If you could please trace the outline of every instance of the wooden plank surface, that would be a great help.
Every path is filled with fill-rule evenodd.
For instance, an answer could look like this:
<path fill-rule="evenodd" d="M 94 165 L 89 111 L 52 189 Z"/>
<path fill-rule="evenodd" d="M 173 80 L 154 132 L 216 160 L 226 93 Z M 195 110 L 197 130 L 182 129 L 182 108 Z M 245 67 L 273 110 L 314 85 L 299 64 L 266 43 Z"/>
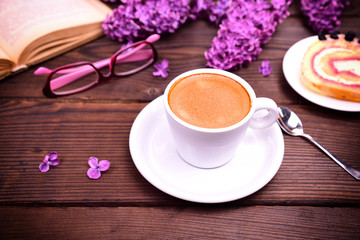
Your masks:
<path fill-rule="evenodd" d="M 130 77 L 117 78 L 82 93 L 55 99 L 49 99 L 43 96 L 41 90 L 46 80 L 45 76 L 34 76 L 32 72 L 39 66 L 53 68 L 76 61 L 97 61 L 111 56 L 122 45 L 104 37 L 36 66 L 18 75 L 0 81 L 0 239 L 360 239 L 360 182 L 355 180 L 308 141 L 301 138 L 284 135 L 285 153 L 281 167 L 275 176 L 264 188 L 249 196 L 232 202 L 219 204 L 201 204 L 184 201 L 168 195 L 150 184 L 137 170 L 132 160 L 129 149 L 129 134 L 134 119 L 147 104 L 162 94 L 169 81 L 184 71 L 205 66 L 204 51 L 208 49 L 218 27 L 201 20 L 193 22 L 189 21 L 173 34 L 164 34 L 155 45 L 161 59 L 170 60 L 170 73 L 167 79 L 152 76 L 152 67 Z M 282 72 L 282 60 L 287 50 L 296 42 L 313 34 L 304 24 L 298 0 L 291 7 L 291 15 L 280 24 L 270 42 L 264 46 L 259 58 L 246 67 L 232 71 L 245 79 L 252 85 L 258 96 L 270 97 L 280 105 L 287 106 L 296 112 L 302 120 L 306 131 L 337 156 L 360 170 L 360 113 L 331 110 L 312 103 L 300 96 L 289 86 Z M 360 34 L 360 6 L 360 2 L 354 0 L 342 16 L 341 32 L 352 30 Z M 90 156 L 111 160 L 111 168 L 98 180 L 89 180 L 86 174 L 88 167 L 87 161 Z M 56 151 L 60 154 L 61 164 L 46 173 L 40 173 L 38 165 L 49 151 Z M 263 77 L 257 70 L 261 60 L 269 59 L 274 69 L 269 77 Z"/>
<path fill-rule="evenodd" d="M 345 239 L 359 239 L 360 210 L 349 208 L 309 207 L 305 206 L 293 207 L 278 206 L 272 207 L 264 206 L 242 207 L 212 207 L 202 206 L 200 207 L 132 207 L 114 208 L 98 207 L 94 208 L 76 207 L 55 208 L 51 207 L 40 208 L 14 207 L 6 208 L 0 207 L 0 229 L 3 239 L 235 239 Z"/>
<path fill-rule="evenodd" d="M 87 202 L 128 202 L 136 199 L 147 202 L 172 201 L 146 182 L 136 169 L 129 152 L 129 134 L 132 124 L 139 111 L 147 104 L 127 103 L 75 103 L 23 101 L 2 101 L 0 105 L 2 120 L 0 124 L 0 157 L 2 165 L 0 201 L 9 203 L 18 202 L 80 202 L 86 199 Z M 360 200 L 360 184 L 326 156 L 304 139 L 284 135 L 285 143 L 285 154 L 283 163 L 278 173 L 268 186 L 247 200 L 251 202 L 262 203 L 275 201 L 283 204 L 290 201 L 298 204 L 325 203 L 340 204 L 344 203 L 357 204 Z M 360 149 L 360 133 L 359 128 L 360 118 L 358 113 L 340 113 L 332 111 L 318 111 L 316 106 L 291 106 L 303 120 L 307 132 L 338 156 L 360 169 L 359 154 L 353 149 Z M 112 161 L 111 169 L 98 181 L 89 181 L 86 175 L 87 161 L 90 156 L 94 156 Z M 49 173 L 40 173 L 38 167 L 44 156 L 51 151 L 57 151 L 62 161 L 61 165 L 50 169 Z M 97 195 L 88 190 L 97 187 Z"/>

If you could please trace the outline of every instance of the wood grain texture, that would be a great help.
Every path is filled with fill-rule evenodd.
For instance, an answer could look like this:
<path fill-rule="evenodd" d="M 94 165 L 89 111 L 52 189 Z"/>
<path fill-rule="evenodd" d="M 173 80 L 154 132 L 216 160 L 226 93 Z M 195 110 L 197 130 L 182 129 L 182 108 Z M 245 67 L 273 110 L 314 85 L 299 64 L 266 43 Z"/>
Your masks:
<path fill-rule="evenodd" d="M 263 206 L 243 207 L 203 207 L 164 207 L 160 208 L 154 207 L 146 208 L 140 207 L 112 208 L 98 207 L 94 208 L 74 207 L 56 208 L 48 207 L 32 208 L 20 207 L 0 208 L 0 230 L 4 239 L 147 239 L 263 239 L 359 239 L 360 235 L 359 229 L 360 225 L 360 210 L 349 208 L 287 207 L 278 206 L 272 207 Z"/>
<path fill-rule="evenodd" d="M 34 76 L 33 71 L 40 66 L 53 68 L 66 64 L 85 60 L 91 62 L 110 57 L 122 44 L 104 37 L 31 68 L 27 71 L 0 81 L 0 239 L 324 239 L 360 239 L 360 182 L 355 180 L 318 149 L 305 139 L 284 135 L 285 153 L 281 167 L 273 179 L 263 188 L 250 196 L 231 202 L 211 205 L 188 202 L 170 196 L 151 185 L 137 170 L 132 160 L 129 149 L 129 134 L 134 120 L 141 110 L 151 101 L 162 94 L 169 81 L 180 73 L 191 69 L 205 67 L 204 51 L 208 49 L 217 31 L 217 27 L 202 20 L 187 22 L 173 34 L 163 34 L 155 46 L 159 54 L 159 60 L 166 59 L 170 60 L 170 73 L 166 79 L 152 76 L 152 67 L 132 76 L 114 79 L 82 93 L 55 99 L 49 99 L 43 96 L 41 90 L 46 80 L 46 76 Z M 271 40 L 265 45 L 258 59 L 240 69 L 231 71 L 242 77 L 250 83 L 259 97 L 268 97 L 295 111 L 302 120 L 306 132 L 337 156 L 360 170 L 360 112 L 343 112 L 324 108 L 310 102 L 299 95 L 289 86 L 282 72 L 282 61 L 286 52 L 294 43 L 313 34 L 305 25 L 300 9 L 300 1 L 294 1 L 290 9 L 291 15 L 278 26 Z M 360 1 L 351 1 L 342 16 L 341 32 L 352 30 L 360 34 Z M 90 180 L 86 174 L 90 155 L 111 161 L 111 168 L 98 180 Z M 62 163 L 46 173 L 41 173 L 37 167 L 49 151 L 58 151 Z M 258 67 L 267 58 L 274 68 L 270 76 L 264 78 L 258 71 Z"/>
<path fill-rule="evenodd" d="M 131 202 L 135 199 L 152 204 L 161 201 L 171 205 L 172 200 L 144 180 L 135 167 L 129 152 L 129 135 L 132 123 L 139 112 L 146 104 L 126 103 L 85 103 L 81 102 L 71 103 L 48 102 L 2 101 L 0 105 L 1 120 L 0 125 L 0 159 L 2 166 L 0 197 L 0 204 L 12 204 L 18 202 L 68 203 L 95 202 L 123 204 Z M 282 166 L 274 179 L 261 191 L 238 203 L 243 204 L 263 204 L 276 202 L 280 204 L 294 203 L 301 204 L 358 204 L 360 200 L 360 184 L 356 181 L 326 156 L 304 139 L 285 136 L 285 155 Z M 311 106 L 292 106 L 303 120 L 306 131 L 335 154 L 359 169 L 358 152 L 353 149 L 360 149 L 359 113 L 340 113 L 332 111 L 317 111 L 317 107 Z M 101 159 L 111 160 L 112 168 L 98 181 L 89 181 L 86 175 L 87 161 L 90 156 L 96 156 Z M 50 169 L 49 173 L 39 173 L 38 164 L 49 151 L 58 151 L 62 161 L 61 165 Z M 98 189 L 95 195 L 90 190 L 94 187 Z"/>

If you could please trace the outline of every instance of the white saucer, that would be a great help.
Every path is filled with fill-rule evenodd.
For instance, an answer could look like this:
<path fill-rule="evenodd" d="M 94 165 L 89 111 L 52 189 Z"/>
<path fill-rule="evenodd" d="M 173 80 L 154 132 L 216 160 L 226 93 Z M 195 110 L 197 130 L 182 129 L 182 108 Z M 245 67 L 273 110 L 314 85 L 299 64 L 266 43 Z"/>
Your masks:
<path fill-rule="evenodd" d="M 304 55 L 310 45 L 316 41 L 317 36 L 312 36 L 307 38 L 306 38 L 299 41 L 289 48 L 284 57 L 283 62 L 283 70 L 285 77 L 292 88 L 299 94 L 306 99 L 318 105 L 332 109 L 343 111 L 354 112 L 360 112 L 360 103 L 336 99 L 318 94 L 307 89 L 301 82 L 300 77 L 300 73 L 301 63 Z"/>
<path fill-rule="evenodd" d="M 263 130 L 254 130 L 249 128 L 234 158 L 229 162 L 221 167 L 213 169 L 202 169 L 191 166 L 182 160 L 177 153 L 169 131 L 163 105 L 163 96 L 160 96 L 145 107 L 139 114 L 135 120 L 131 129 L 129 143 L 131 155 L 136 166 L 140 173 L 153 185 L 164 192 L 175 197 L 185 200 L 203 203 L 217 203 L 230 201 L 242 198 L 251 194 L 262 188 L 274 177 L 281 165 L 284 154 L 284 142 L 282 133 L 279 127 L 276 123 L 272 126 Z"/>

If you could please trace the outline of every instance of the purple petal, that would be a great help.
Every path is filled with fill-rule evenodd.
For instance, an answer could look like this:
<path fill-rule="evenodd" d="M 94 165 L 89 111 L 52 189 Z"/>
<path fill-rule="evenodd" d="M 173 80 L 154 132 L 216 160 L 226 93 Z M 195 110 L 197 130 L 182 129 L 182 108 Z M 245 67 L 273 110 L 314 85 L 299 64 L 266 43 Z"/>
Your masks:
<path fill-rule="evenodd" d="M 105 171 L 109 169 L 110 165 L 110 162 L 107 160 L 101 160 L 98 165 L 98 169 L 101 171 Z"/>
<path fill-rule="evenodd" d="M 98 158 L 94 157 L 90 157 L 88 161 L 89 166 L 92 168 L 97 168 L 98 164 Z"/>
<path fill-rule="evenodd" d="M 167 72 L 162 70 L 158 70 L 158 71 L 153 72 L 153 76 L 162 76 L 160 77 L 165 78 L 169 75 L 168 74 Z"/>
<path fill-rule="evenodd" d="M 42 162 L 41 164 L 40 162 L 39 168 L 41 172 L 47 172 L 49 169 L 50 168 L 48 163 L 46 162 Z"/>
<path fill-rule="evenodd" d="M 54 160 L 58 158 L 58 156 L 57 152 L 53 151 L 55 152 L 51 152 L 49 155 L 49 160 Z"/>
<path fill-rule="evenodd" d="M 266 77 L 267 76 L 271 74 L 272 70 L 272 65 L 271 67 L 270 62 L 271 61 L 266 60 L 262 61 L 262 62 L 258 69 L 261 74 L 262 72 L 262 75 Z"/>
<path fill-rule="evenodd" d="M 163 60 L 161 63 L 156 63 L 155 62 L 154 67 L 157 71 L 155 71 L 153 72 L 153 76 L 160 76 L 164 78 L 166 78 L 168 75 L 168 70 L 169 72 L 168 65 L 168 60 L 164 59 Z"/>
<path fill-rule="evenodd" d="M 168 60 L 164 59 L 163 60 L 160 64 L 163 69 L 167 69 L 169 64 Z"/>
<path fill-rule="evenodd" d="M 49 155 L 46 155 L 43 160 L 42 162 L 45 163 L 47 163 L 49 159 Z"/>
<path fill-rule="evenodd" d="M 57 159 L 52 159 L 50 160 L 49 158 L 48 164 L 52 166 L 56 166 L 60 164 L 60 159 L 56 158 Z"/>
<path fill-rule="evenodd" d="M 89 168 L 87 172 L 87 176 L 91 179 L 96 179 L 100 178 L 101 174 L 100 170 L 99 170 L 96 168 Z"/>

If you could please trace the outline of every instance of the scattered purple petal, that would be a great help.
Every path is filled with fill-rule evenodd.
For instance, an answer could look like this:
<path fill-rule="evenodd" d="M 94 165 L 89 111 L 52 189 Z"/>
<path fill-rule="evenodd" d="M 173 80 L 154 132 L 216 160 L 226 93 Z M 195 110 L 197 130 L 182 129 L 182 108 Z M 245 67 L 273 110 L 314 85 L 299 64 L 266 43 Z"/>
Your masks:
<path fill-rule="evenodd" d="M 51 165 L 52 166 L 56 166 L 60 164 L 60 158 L 59 160 L 57 152 L 52 152 L 48 154 L 47 154 L 44 158 L 42 162 L 40 163 L 39 168 L 41 172 L 45 172 L 49 171 Z"/>
<path fill-rule="evenodd" d="M 101 177 L 101 172 L 104 171 L 108 170 L 110 166 L 110 162 L 107 160 L 100 160 L 99 162 L 98 158 L 94 157 L 90 157 L 88 161 L 88 163 L 90 167 L 87 172 L 87 176 L 91 179 L 97 179 Z"/>
<path fill-rule="evenodd" d="M 99 163 L 98 167 L 100 171 L 104 171 L 108 170 L 110 166 L 110 162 L 106 160 L 101 160 Z"/>
<path fill-rule="evenodd" d="M 48 171 L 50 167 L 48 163 L 42 162 L 41 164 L 40 162 L 39 168 L 41 172 L 47 172 Z"/>
<path fill-rule="evenodd" d="M 272 70 L 272 67 L 269 60 L 266 60 L 262 61 L 262 62 L 258 69 L 260 73 L 263 73 L 261 74 L 265 77 L 271 74 Z"/>
<path fill-rule="evenodd" d="M 168 60 L 165 59 L 164 58 L 160 64 L 155 62 L 154 67 L 157 71 L 155 71 L 153 72 L 153 76 L 160 76 L 164 78 L 166 78 L 168 75 L 169 70 L 168 68 L 169 64 Z"/>
<path fill-rule="evenodd" d="M 101 172 L 96 168 L 89 168 L 87 172 L 88 177 L 91 179 L 96 179 L 100 178 L 101 174 Z"/>
<path fill-rule="evenodd" d="M 94 157 L 90 157 L 88 161 L 89 166 L 92 168 L 97 168 L 98 162 L 98 158 Z"/>
<path fill-rule="evenodd" d="M 56 166 L 60 164 L 60 159 L 58 159 L 58 155 L 57 152 L 52 152 L 49 154 L 48 161 L 49 165 L 54 166 Z"/>

